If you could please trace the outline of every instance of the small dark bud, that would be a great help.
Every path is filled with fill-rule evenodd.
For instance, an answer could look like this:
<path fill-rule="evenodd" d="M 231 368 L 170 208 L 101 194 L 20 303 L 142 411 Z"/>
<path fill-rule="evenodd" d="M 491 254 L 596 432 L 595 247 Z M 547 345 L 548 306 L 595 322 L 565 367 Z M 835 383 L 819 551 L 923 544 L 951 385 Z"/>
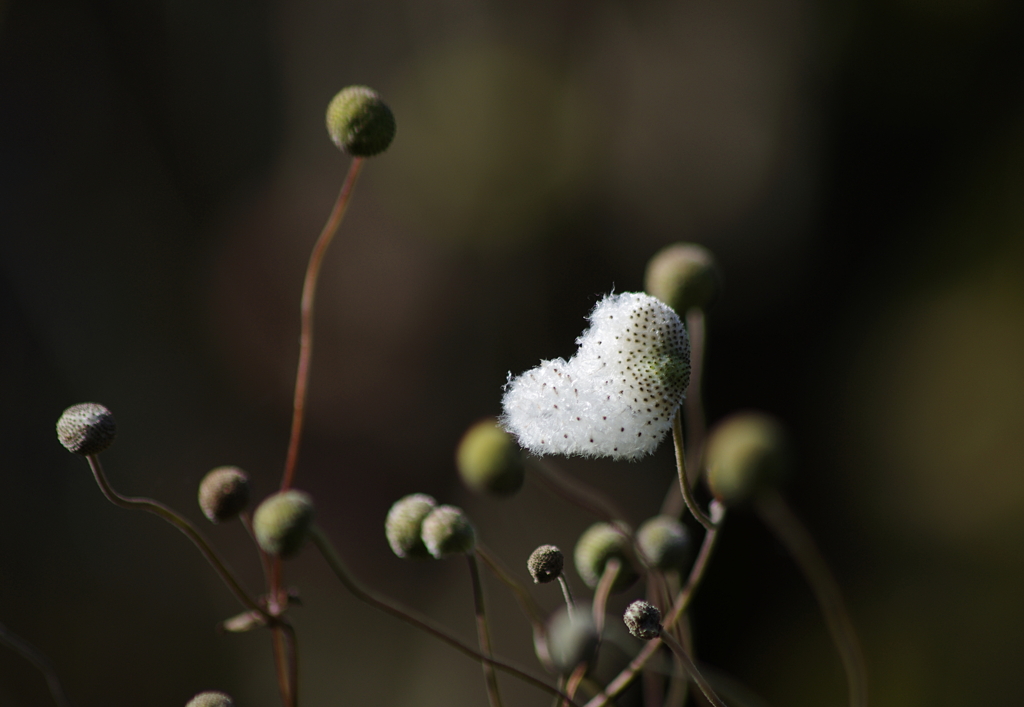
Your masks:
<path fill-rule="evenodd" d="M 206 691 L 196 695 L 187 703 L 186 707 L 234 707 L 233 699 L 225 693 L 217 691 Z"/>
<path fill-rule="evenodd" d="M 58 420 L 56 427 L 58 439 L 65 448 L 74 453 L 85 456 L 100 453 L 112 444 L 116 435 L 116 424 L 112 413 L 105 407 L 96 403 L 82 403 L 67 408 Z"/>
<path fill-rule="evenodd" d="M 429 495 L 418 493 L 406 496 L 393 504 L 386 517 L 385 526 L 387 540 L 394 553 L 401 558 L 429 558 L 430 554 L 423 542 L 422 535 L 423 521 L 437 505 L 436 500 Z"/>
<path fill-rule="evenodd" d="M 453 506 L 443 505 L 432 510 L 422 522 L 422 539 L 429 553 L 437 559 L 456 554 L 467 554 L 473 551 L 476 537 L 474 527 L 461 509 Z"/>
<path fill-rule="evenodd" d="M 554 545 L 543 545 L 534 550 L 528 560 L 527 566 L 534 582 L 538 584 L 547 583 L 555 580 L 562 574 L 564 559 L 562 551 Z"/>
<path fill-rule="evenodd" d="M 247 507 L 250 496 L 249 478 L 241 469 L 231 466 L 224 466 L 213 469 L 206 474 L 200 484 L 198 498 L 199 504 L 205 516 L 213 523 L 219 523 L 233 518 Z"/>
<path fill-rule="evenodd" d="M 644 640 L 651 640 L 660 636 L 662 631 L 660 610 L 647 602 L 638 600 L 630 604 L 624 615 L 624 622 L 629 631 L 634 637 Z"/>
<path fill-rule="evenodd" d="M 311 497 L 306 493 L 293 489 L 272 495 L 263 501 L 256 509 L 253 519 L 254 532 L 259 546 L 268 554 L 285 558 L 289 558 L 297 554 L 307 539 L 313 519 L 314 511 Z"/>
<path fill-rule="evenodd" d="M 342 150 L 355 157 L 371 157 L 384 151 L 393 140 L 396 130 L 395 119 L 390 109 L 375 91 L 365 86 L 351 86 L 344 89 L 333 98 L 328 107 L 326 117 L 326 125 L 332 141 Z"/>

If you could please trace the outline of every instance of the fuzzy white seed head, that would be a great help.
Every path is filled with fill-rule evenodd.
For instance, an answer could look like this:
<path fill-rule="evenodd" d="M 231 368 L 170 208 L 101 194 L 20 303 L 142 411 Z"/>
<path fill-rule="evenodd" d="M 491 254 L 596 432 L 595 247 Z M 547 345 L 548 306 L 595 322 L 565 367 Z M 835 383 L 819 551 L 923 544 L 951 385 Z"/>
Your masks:
<path fill-rule="evenodd" d="M 676 312 L 659 300 L 644 293 L 623 293 L 604 297 L 589 316 L 590 326 L 577 340 L 578 352 L 568 361 L 557 359 L 544 361 L 537 367 L 509 381 L 504 389 L 502 425 L 515 436 L 523 447 L 538 455 L 601 456 L 633 460 L 653 452 L 668 433 L 689 381 L 689 340 L 684 326 Z"/>

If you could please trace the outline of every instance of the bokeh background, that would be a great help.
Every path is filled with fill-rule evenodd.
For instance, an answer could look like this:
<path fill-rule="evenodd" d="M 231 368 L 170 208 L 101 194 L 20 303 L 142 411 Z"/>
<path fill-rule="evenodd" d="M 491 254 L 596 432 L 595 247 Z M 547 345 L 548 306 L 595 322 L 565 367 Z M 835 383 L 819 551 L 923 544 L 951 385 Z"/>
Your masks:
<path fill-rule="evenodd" d="M 473 497 L 457 482 L 451 457 L 461 432 L 479 417 L 498 413 L 505 375 L 572 352 L 588 311 L 604 292 L 640 289 L 646 259 L 674 240 L 701 242 L 717 255 L 726 287 L 710 318 L 705 392 L 710 421 L 744 406 L 771 410 L 787 423 L 799 454 L 787 493 L 839 576 L 868 655 L 873 705 L 1017 704 L 1024 692 L 1024 5 L 1007 0 L 753 0 L 544 1 L 5 0 L 0 7 L 0 415 L 5 440 L 0 491 L 0 621 L 51 657 L 76 705 L 180 706 L 201 689 L 223 689 L 252 707 L 279 705 L 267 635 L 217 636 L 212 627 L 238 607 L 192 546 L 159 519 L 114 508 L 99 495 L 83 462 L 58 447 L 52 426 L 66 405 L 94 399 L 115 411 L 121 432 L 104 461 L 117 489 L 158 497 L 200 522 L 194 491 L 206 470 L 227 463 L 248 469 L 261 496 L 276 488 L 286 449 L 302 270 L 348 165 L 323 131 L 323 110 L 337 89 L 356 82 L 380 89 L 396 114 L 399 134 L 389 151 L 368 165 L 323 273 L 308 428 L 296 484 L 315 495 L 319 518 L 358 576 L 473 638 L 469 582 L 463 562 L 403 563 L 388 551 L 381 524 L 392 501 L 417 490 L 468 509 L 485 540 L 526 578 L 524 560 L 535 545 L 552 542 L 568 549 L 592 518 L 553 499 L 533 480 L 510 502 Z M 808 588 L 756 517 L 733 514 L 692 616 L 700 657 L 770 705 L 844 705 L 845 681 Z M 312 551 L 287 566 L 305 601 L 293 614 L 301 642 L 303 704 L 480 705 L 485 698 L 477 664 L 347 597 Z M 563 469 L 616 495 L 636 524 L 655 512 L 673 475 L 670 450 L 638 464 L 566 460 Z M 26 707 L 52 704 L 41 678 L 21 657 L 0 646 L 0 705 Z M 529 630 L 499 584 L 487 583 L 499 653 L 532 666 Z M 256 559 L 239 526 L 205 528 L 252 588 L 261 582 Z M 548 704 L 547 696 L 503 678 L 509 704 Z M 536 593 L 547 608 L 558 605 L 553 591 Z"/>

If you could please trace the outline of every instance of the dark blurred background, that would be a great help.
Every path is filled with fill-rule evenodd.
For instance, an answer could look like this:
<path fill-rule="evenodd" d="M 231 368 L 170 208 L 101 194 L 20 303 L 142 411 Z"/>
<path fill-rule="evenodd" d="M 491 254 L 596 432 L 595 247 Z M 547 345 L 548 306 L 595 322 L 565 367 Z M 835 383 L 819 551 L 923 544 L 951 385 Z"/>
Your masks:
<path fill-rule="evenodd" d="M 322 275 L 308 427 L 296 485 L 314 494 L 321 522 L 360 577 L 473 638 L 469 580 L 463 562 L 403 563 L 389 553 L 381 525 L 392 501 L 416 490 L 468 508 L 484 540 L 526 579 L 524 559 L 541 542 L 570 547 L 591 518 L 556 501 L 532 480 L 509 502 L 472 497 L 456 480 L 451 456 L 462 431 L 480 416 L 497 414 L 505 375 L 572 352 L 587 313 L 602 293 L 640 289 L 646 260 L 661 246 L 679 240 L 703 243 L 717 255 L 726 289 L 710 317 L 705 406 L 712 421 L 742 406 L 771 410 L 790 426 L 799 462 L 786 492 L 838 574 L 868 655 L 873 705 L 1013 704 L 1024 697 L 1024 27 L 1024 4 L 1003 0 L 535 1 L 0 0 L 0 423 L 8 441 L 0 472 L 0 621 L 51 657 L 76 705 L 180 706 L 201 689 L 223 689 L 252 707 L 279 705 L 267 634 L 217 635 L 212 627 L 239 608 L 193 547 L 158 518 L 113 507 L 102 498 L 83 462 L 58 447 L 52 427 L 66 405 L 100 401 L 116 413 L 120 439 L 103 457 L 115 488 L 161 499 L 199 521 L 195 487 L 208 468 L 234 463 L 250 471 L 259 497 L 275 490 L 283 464 L 295 367 L 301 273 L 348 165 L 323 130 L 323 110 L 337 89 L 359 82 L 379 89 L 398 117 L 398 136 L 388 152 L 369 163 Z M 699 655 L 771 705 L 843 705 L 844 678 L 809 590 L 784 553 L 754 516 L 733 514 L 692 616 Z M 310 550 L 287 566 L 306 603 L 292 613 L 300 635 L 304 706 L 360 703 L 429 706 L 484 703 L 479 665 L 351 599 Z M 642 464 L 566 460 L 562 467 L 616 495 L 636 524 L 655 512 L 674 472 L 665 447 Z M 528 628 L 500 584 L 487 583 L 499 653 L 533 666 Z M 0 645 L 0 706 L 52 705 L 40 675 Z M 238 524 L 204 528 L 252 588 L 260 585 L 257 560 Z M 503 677 L 509 704 L 549 704 L 548 696 Z M 536 593 L 546 607 L 558 606 L 554 590 Z"/>

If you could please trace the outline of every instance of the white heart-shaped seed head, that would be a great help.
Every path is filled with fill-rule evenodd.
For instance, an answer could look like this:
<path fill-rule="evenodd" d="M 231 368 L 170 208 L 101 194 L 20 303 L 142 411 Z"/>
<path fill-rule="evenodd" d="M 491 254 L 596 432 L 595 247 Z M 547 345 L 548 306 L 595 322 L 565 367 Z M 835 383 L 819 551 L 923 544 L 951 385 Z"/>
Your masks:
<path fill-rule="evenodd" d="M 662 301 L 643 293 L 625 293 L 607 296 L 597 304 L 588 318 L 592 325 L 577 339 L 578 351 L 568 362 L 560 358 L 547 361 L 506 383 L 501 424 L 516 437 L 522 446 L 537 455 L 600 456 L 634 460 L 653 452 L 669 431 L 689 381 L 689 340 L 684 326 L 678 315 Z"/>

